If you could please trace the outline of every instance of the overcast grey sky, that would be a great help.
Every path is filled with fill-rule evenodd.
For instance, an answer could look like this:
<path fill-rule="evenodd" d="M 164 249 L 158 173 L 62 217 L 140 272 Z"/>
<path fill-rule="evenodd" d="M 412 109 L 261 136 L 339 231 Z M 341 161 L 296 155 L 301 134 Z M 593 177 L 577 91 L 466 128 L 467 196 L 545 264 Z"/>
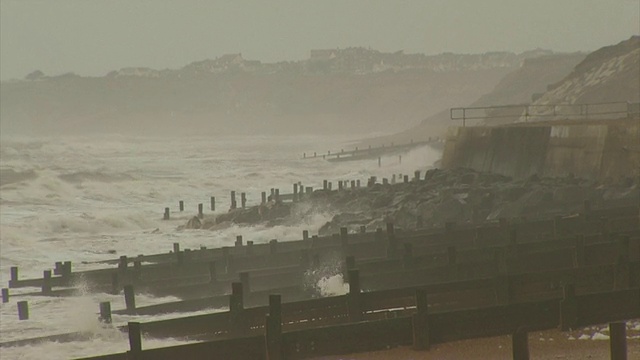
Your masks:
<path fill-rule="evenodd" d="M 129 66 L 145 66 L 159 69 L 181 67 L 193 61 L 216 57 L 226 53 L 242 52 L 245 58 L 268 62 L 305 59 L 310 49 L 361 46 L 387 51 L 403 50 L 407 53 L 437 54 L 443 52 L 470 53 L 506 50 L 518 52 L 537 47 L 559 51 L 592 50 L 624 40 L 640 32 L 640 0 L 421 0 L 417 1 L 335 0 L 210 0 L 149 0 L 145 1 L 123 0 L 0 0 L 0 75 L 2 79 L 21 78 L 37 68 L 51 75 L 72 71 L 82 75 L 102 76 L 111 70 Z"/>

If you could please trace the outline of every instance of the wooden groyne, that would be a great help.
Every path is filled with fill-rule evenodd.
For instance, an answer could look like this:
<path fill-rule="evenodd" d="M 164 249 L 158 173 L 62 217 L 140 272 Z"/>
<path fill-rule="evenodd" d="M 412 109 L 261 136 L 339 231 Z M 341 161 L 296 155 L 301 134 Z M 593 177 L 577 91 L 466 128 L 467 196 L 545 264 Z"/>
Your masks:
<path fill-rule="evenodd" d="M 371 159 L 379 159 L 383 156 L 398 155 L 419 147 L 426 146 L 431 146 L 435 148 L 442 149 L 443 145 L 441 139 L 434 137 L 427 140 L 414 142 L 412 139 L 409 143 L 401 144 L 397 144 L 391 143 L 387 145 L 383 144 L 375 147 L 369 146 L 361 149 L 357 147 L 352 150 L 328 151 L 325 153 L 318 154 L 317 152 L 309 153 L 303 153 L 302 159 L 314 159 L 321 158 L 325 160 L 333 162 L 344 161 L 351 161 Z M 398 160 L 401 162 L 401 155 Z"/>
<path fill-rule="evenodd" d="M 301 240 L 252 244 L 239 237 L 234 246 L 218 249 L 181 250 L 178 244 L 168 253 L 130 258 L 122 257 L 109 262 L 114 268 L 77 273 L 71 272 L 71 264 L 61 263 L 57 275 L 25 280 L 11 277 L 10 287 L 41 286 L 45 295 L 53 294 L 59 282 L 72 282 L 76 276 L 94 284 L 95 288 L 119 292 L 124 289 L 126 309 L 112 312 L 143 315 L 214 308 L 230 310 L 224 312 L 136 324 L 121 330 L 130 332 L 131 356 L 138 358 L 198 357 L 213 349 L 232 358 L 267 358 L 274 351 L 288 359 L 377 349 L 381 346 L 412 344 L 417 348 L 453 340 L 503 334 L 514 334 L 514 345 L 522 346 L 522 332 L 564 326 L 579 326 L 640 318 L 640 238 L 638 208 L 592 209 L 587 203 L 580 215 L 527 221 L 502 219 L 492 223 L 468 225 L 449 223 L 440 229 L 399 230 L 389 223 L 386 229 L 368 233 L 349 233 L 346 228 L 334 236 L 318 237 L 303 233 Z M 303 273 L 330 257 L 341 259 L 341 273 L 349 285 L 348 295 L 314 299 L 317 294 L 305 287 Z M 153 337 L 175 337 L 203 341 L 197 344 L 143 351 L 140 334 Z M 135 307 L 135 292 L 178 294 L 188 300 L 145 307 Z M 82 334 L 61 334 L 51 338 L 36 339 L 62 341 L 82 338 Z M 354 332 L 348 340 L 337 341 L 333 336 L 348 331 Z M 29 344 L 30 339 L 0 345 L 11 346 Z M 115 354 L 102 358 L 122 358 L 127 354 Z M 112 281 L 115 273 L 119 281 L 117 288 Z M 514 320 L 504 320 L 508 313 Z M 454 328 L 446 321 L 456 321 Z"/>

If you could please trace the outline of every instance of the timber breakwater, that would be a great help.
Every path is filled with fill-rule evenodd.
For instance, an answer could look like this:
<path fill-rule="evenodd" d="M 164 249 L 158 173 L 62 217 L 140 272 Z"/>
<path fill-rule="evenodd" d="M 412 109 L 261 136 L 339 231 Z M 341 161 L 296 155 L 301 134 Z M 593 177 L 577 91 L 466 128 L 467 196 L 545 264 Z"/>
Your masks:
<path fill-rule="evenodd" d="M 74 284 L 80 280 L 92 291 L 124 295 L 124 308 L 112 310 L 110 302 L 103 302 L 95 313 L 107 325 L 117 313 L 132 316 L 127 326 L 117 328 L 128 335 L 130 351 L 97 357 L 101 359 L 170 359 L 175 358 L 294 359 L 381 349 L 401 345 L 412 345 L 415 350 L 428 350 L 432 345 L 465 339 L 511 334 L 514 359 L 528 358 L 528 332 L 552 328 L 571 329 L 610 322 L 612 354 L 626 354 L 628 322 L 640 319 L 640 223 L 638 183 L 629 178 L 610 185 L 572 177 L 515 179 L 458 168 L 370 179 L 358 187 L 358 180 L 340 180 L 335 190 L 328 180 L 317 190 L 295 184 L 293 194 L 281 194 L 276 189 L 257 207 L 235 206 L 227 213 L 216 216 L 202 214 L 188 223 L 201 229 L 232 223 L 244 223 L 294 221 L 304 210 L 323 209 L 337 214 L 316 235 L 304 230 L 299 239 L 277 239 L 255 244 L 249 235 L 238 235 L 233 246 L 218 248 L 182 249 L 177 243 L 162 253 L 126 256 L 103 262 L 103 269 L 73 273 L 71 263 L 61 262 L 38 279 L 20 279 L 17 267 L 12 268 L 9 288 L 38 287 L 42 296 L 71 296 Z M 329 276 L 338 276 L 346 283 L 345 290 L 330 297 L 318 290 L 317 282 Z M 20 346 L 43 341 L 69 341 L 90 335 L 71 333 L 0 344 L 4 346 Z M 137 294 L 173 295 L 180 301 L 136 307 Z M 135 317 L 200 310 L 205 314 L 165 320 L 137 321 Z M 148 349 L 142 342 L 162 338 L 180 339 L 188 344 Z M 14 296 L 5 289 L 2 301 L 12 302 Z"/>

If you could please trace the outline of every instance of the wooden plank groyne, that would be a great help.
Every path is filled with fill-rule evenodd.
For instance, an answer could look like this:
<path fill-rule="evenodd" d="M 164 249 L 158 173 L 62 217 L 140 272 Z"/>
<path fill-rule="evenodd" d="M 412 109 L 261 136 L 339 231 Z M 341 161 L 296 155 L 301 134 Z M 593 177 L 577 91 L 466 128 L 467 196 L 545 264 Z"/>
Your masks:
<path fill-rule="evenodd" d="M 424 146 L 431 146 L 435 148 L 442 148 L 441 140 L 436 137 L 421 141 L 415 141 L 411 140 L 409 143 L 401 144 L 397 144 L 391 143 L 387 145 L 384 144 L 374 147 L 370 145 L 366 148 L 361 149 L 357 147 L 352 150 L 345 151 L 344 149 L 332 152 L 330 150 L 319 155 L 316 151 L 312 154 L 303 153 L 303 159 L 314 159 L 321 158 L 325 160 L 333 162 L 344 161 L 351 161 L 371 159 L 378 159 L 383 156 L 402 154 L 416 148 Z"/>
<path fill-rule="evenodd" d="M 234 246 L 220 249 L 180 250 L 178 245 L 169 253 L 113 260 L 117 267 L 87 272 L 71 272 L 70 264 L 61 263 L 57 276 L 23 280 L 11 277 L 10 286 L 41 286 L 45 295 L 51 295 L 56 281 L 71 283 L 75 275 L 96 284 L 95 288 L 118 292 L 124 289 L 127 308 L 113 312 L 139 315 L 218 308 L 228 311 L 175 319 L 132 324 L 129 329 L 132 351 L 127 355 L 139 358 L 205 357 L 200 351 L 214 351 L 222 358 L 267 358 L 272 350 L 286 358 L 299 358 L 377 349 L 382 346 L 414 343 L 416 347 L 460 339 L 515 333 L 513 327 L 530 331 L 567 325 L 567 310 L 560 316 L 561 304 L 574 303 L 580 316 L 571 327 L 639 318 L 640 238 L 637 207 L 594 209 L 586 206 L 580 215 L 537 220 L 502 220 L 490 223 L 468 225 L 449 223 L 440 229 L 399 230 L 389 223 L 386 229 L 368 233 L 342 231 L 330 237 L 314 237 L 305 232 L 302 240 L 249 245 L 239 236 Z M 304 272 L 330 258 L 338 258 L 343 276 L 349 285 L 349 294 L 319 299 L 304 286 Z M 152 337 L 177 337 L 201 342 L 197 344 L 142 351 L 139 333 Z M 143 307 L 135 307 L 134 288 L 140 292 L 180 295 L 185 301 Z M 48 340 L 69 341 L 78 338 L 71 334 L 61 334 Z M 595 308 L 597 300 L 616 308 L 604 312 Z M 350 331 L 352 338 L 339 341 L 332 336 Z M 458 321 L 455 337 L 450 325 L 441 324 L 445 321 Z M 281 346 L 274 351 L 269 344 L 274 335 Z M 0 345 L 13 346 L 28 344 L 30 339 Z M 126 354 L 115 354 L 102 358 L 123 358 Z M 113 287 L 113 273 L 117 276 L 119 286 Z M 504 320 L 509 313 L 514 320 Z"/>

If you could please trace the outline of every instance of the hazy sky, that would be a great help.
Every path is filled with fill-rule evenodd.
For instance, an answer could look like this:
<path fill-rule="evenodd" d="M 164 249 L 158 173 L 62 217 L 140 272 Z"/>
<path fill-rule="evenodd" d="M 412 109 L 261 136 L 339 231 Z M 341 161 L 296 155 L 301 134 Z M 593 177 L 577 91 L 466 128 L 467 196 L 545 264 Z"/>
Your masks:
<path fill-rule="evenodd" d="M 149 0 L 145 1 L 123 0 L 0 0 L 0 75 L 2 79 L 21 78 L 37 68 L 51 75 L 72 71 L 82 75 L 103 75 L 112 70 L 130 66 L 145 66 L 159 69 L 181 67 L 193 61 L 216 57 L 226 53 L 242 52 L 245 58 L 267 62 L 306 59 L 310 49 L 361 46 L 387 51 L 403 50 L 407 53 L 437 54 L 442 52 L 473 53 L 499 50 L 520 51 L 539 47 L 559 51 L 592 50 L 624 40 L 640 32 L 640 0 L 423 0 L 411 1 L 389 0 L 230 0 Z"/>

